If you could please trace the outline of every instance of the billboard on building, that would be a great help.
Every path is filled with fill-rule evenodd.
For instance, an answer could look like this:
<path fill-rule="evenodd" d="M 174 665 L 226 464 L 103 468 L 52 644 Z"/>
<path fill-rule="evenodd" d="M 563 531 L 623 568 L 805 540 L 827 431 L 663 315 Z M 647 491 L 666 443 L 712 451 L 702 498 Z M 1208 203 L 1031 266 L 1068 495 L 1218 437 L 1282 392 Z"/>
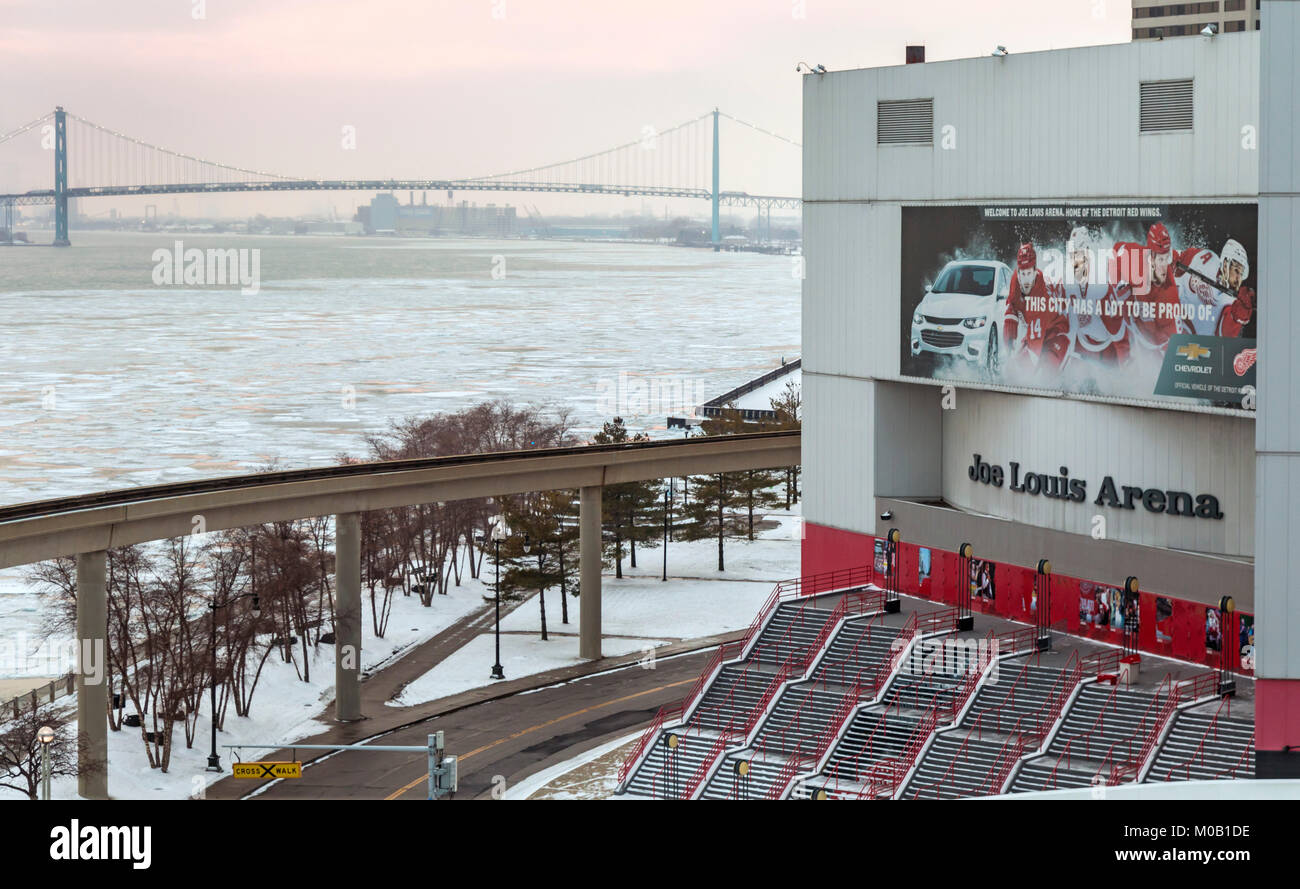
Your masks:
<path fill-rule="evenodd" d="M 902 375 L 956 382 L 982 382 L 1104 397 L 1190 400 L 1203 405 L 1254 410 L 1257 228 L 1256 204 L 961 205 L 903 207 L 901 245 Z"/>

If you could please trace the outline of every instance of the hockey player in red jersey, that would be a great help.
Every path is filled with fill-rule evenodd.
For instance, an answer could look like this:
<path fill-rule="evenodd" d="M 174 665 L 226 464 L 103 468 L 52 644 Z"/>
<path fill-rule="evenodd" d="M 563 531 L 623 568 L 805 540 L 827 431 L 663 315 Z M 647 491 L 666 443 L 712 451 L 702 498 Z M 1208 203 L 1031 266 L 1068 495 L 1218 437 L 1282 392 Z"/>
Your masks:
<path fill-rule="evenodd" d="M 1076 226 L 1071 232 L 1067 245 L 1068 273 L 1063 289 L 1069 320 L 1070 362 L 1096 362 L 1107 365 L 1123 364 L 1130 354 L 1125 320 L 1122 314 L 1121 298 L 1113 275 L 1107 280 L 1108 269 L 1093 267 L 1094 242 L 1091 234 L 1084 226 Z"/>
<path fill-rule="evenodd" d="M 1145 351 L 1163 356 L 1170 339 L 1178 330 L 1181 307 L 1178 284 L 1175 279 L 1175 257 L 1169 232 L 1162 222 L 1150 225 L 1145 245 L 1126 242 L 1115 244 L 1112 261 L 1119 261 L 1111 270 L 1111 281 L 1117 288 L 1122 301 L 1125 329 L 1131 352 Z"/>
<path fill-rule="evenodd" d="M 1180 332 L 1238 338 L 1253 316 L 1255 300 L 1254 290 L 1243 283 L 1249 274 L 1249 261 L 1244 247 L 1236 240 L 1228 239 L 1219 255 L 1207 248 L 1188 248 L 1177 255 L 1175 277 L 1186 315 L 1179 323 Z"/>
<path fill-rule="evenodd" d="M 1032 243 L 1023 243 L 1018 250 L 1015 277 L 1006 306 L 1003 327 L 1004 342 L 1013 365 L 1028 369 L 1042 367 L 1058 371 L 1069 351 L 1070 339 L 1070 320 L 1061 310 L 1062 291 L 1058 282 L 1049 282 L 1037 267 L 1037 256 Z"/>

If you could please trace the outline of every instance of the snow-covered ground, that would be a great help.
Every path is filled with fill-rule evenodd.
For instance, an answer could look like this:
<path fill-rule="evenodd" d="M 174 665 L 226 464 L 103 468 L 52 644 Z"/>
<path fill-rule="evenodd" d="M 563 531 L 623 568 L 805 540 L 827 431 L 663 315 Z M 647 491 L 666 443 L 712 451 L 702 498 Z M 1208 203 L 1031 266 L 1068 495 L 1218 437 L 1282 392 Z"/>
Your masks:
<path fill-rule="evenodd" d="M 727 539 L 725 546 L 726 571 L 718 573 L 716 540 L 669 543 L 669 581 L 661 581 L 662 549 L 641 549 L 637 570 L 624 565 L 625 579 L 615 579 L 610 569 L 602 579 L 603 653 L 613 657 L 678 641 L 745 628 L 778 580 L 799 575 L 799 520 L 797 506 L 789 512 L 769 513 L 756 541 Z M 250 717 L 228 716 L 217 742 L 224 767 L 232 760 L 223 744 L 285 744 L 318 733 L 325 725 L 333 695 L 334 647 L 322 644 L 310 658 L 311 683 L 300 681 L 293 665 L 282 662 L 275 652 L 267 661 L 255 693 Z M 137 729 L 109 733 L 109 792 L 113 797 L 130 799 L 179 798 L 200 794 L 207 784 L 223 775 L 205 772 L 211 730 L 204 698 L 193 748 L 185 749 L 183 727 L 177 729 L 168 773 L 149 767 Z M 507 678 L 514 679 L 581 662 L 577 652 L 581 599 L 569 598 L 569 625 L 561 624 L 558 590 L 546 594 L 550 641 L 540 642 L 540 608 L 536 595 L 502 619 L 502 663 Z M 367 599 L 364 603 L 363 669 L 373 671 L 485 603 L 488 586 L 466 577 L 462 586 L 434 598 L 430 608 L 422 607 L 417 597 L 395 597 L 385 638 L 375 639 Z M 491 631 L 482 633 L 404 690 L 399 704 L 411 705 L 491 684 L 494 639 Z M 76 778 L 55 779 L 54 798 L 76 798 Z M 255 759 L 261 751 L 251 747 L 242 752 L 243 759 Z M 64 698 L 59 706 L 73 710 L 76 698 Z M 0 799 L 22 797 L 13 791 L 0 790 Z"/>
<path fill-rule="evenodd" d="M 505 791 L 501 798 L 508 800 L 547 799 L 611 799 L 618 785 L 616 772 L 643 731 L 638 730 L 601 745 L 529 777 Z"/>
<path fill-rule="evenodd" d="M 193 749 L 185 749 L 183 725 L 176 728 L 169 772 L 150 769 L 138 729 L 126 728 L 109 734 L 109 792 L 112 797 L 129 799 L 180 798 L 200 793 L 207 784 L 227 774 L 231 757 L 222 744 L 282 744 L 318 733 L 325 727 L 334 687 L 334 646 L 321 644 L 310 656 L 310 682 L 303 682 L 292 664 L 284 662 L 276 651 L 269 656 L 255 691 L 249 717 L 238 717 L 228 710 L 224 730 L 217 735 L 218 751 L 227 773 L 205 772 L 211 732 L 207 695 L 203 697 Z M 422 607 L 418 597 L 395 596 L 385 638 L 374 637 L 367 593 L 363 595 L 362 670 L 370 671 L 433 636 L 484 603 L 485 586 L 467 577 L 461 587 L 450 587 L 447 596 L 434 596 L 429 608 Z M 76 798 L 76 778 L 65 778 L 52 781 L 54 798 Z M 75 714 L 75 696 L 61 699 L 60 706 Z M 242 759 L 255 759 L 262 751 L 251 747 L 243 752 Z M 21 794 L 0 788 L 0 798 L 22 798 Z M 75 731 L 75 720 L 69 723 L 68 735 Z M 150 717 L 144 716 L 145 728 L 151 728 Z"/>
<path fill-rule="evenodd" d="M 639 550 L 637 569 L 624 565 L 625 578 L 616 579 L 609 570 L 603 575 L 601 604 L 604 654 L 609 657 L 647 650 L 676 640 L 696 638 L 745 628 L 771 593 L 774 582 L 799 574 L 799 533 L 801 525 L 797 505 L 789 512 L 767 514 L 766 528 L 756 530 L 756 541 L 727 539 L 724 546 L 725 571 L 718 572 L 716 540 L 672 541 L 668 549 L 669 580 L 662 581 L 663 548 Z M 569 597 L 569 624 L 562 624 L 559 590 L 550 590 L 545 597 L 549 641 L 540 641 L 541 606 L 535 595 L 502 619 L 502 666 L 507 679 L 512 679 L 582 662 L 577 653 L 582 599 Z M 493 633 L 484 633 L 405 688 L 397 703 L 407 706 L 487 685 L 494 656 Z"/>
<path fill-rule="evenodd" d="M 478 688 L 496 681 L 489 678 L 494 659 L 494 637 L 490 632 L 476 637 L 433 669 L 407 686 L 399 697 L 397 706 L 407 706 Z M 542 642 L 539 636 L 521 636 L 503 633 L 501 639 L 501 661 L 505 678 L 515 679 L 579 663 L 577 636 L 552 635 L 548 642 Z M 662 640 L 642 640 L 606 637 L 601 645 L 606 656 L 618 656 L 663 644 Z"/>

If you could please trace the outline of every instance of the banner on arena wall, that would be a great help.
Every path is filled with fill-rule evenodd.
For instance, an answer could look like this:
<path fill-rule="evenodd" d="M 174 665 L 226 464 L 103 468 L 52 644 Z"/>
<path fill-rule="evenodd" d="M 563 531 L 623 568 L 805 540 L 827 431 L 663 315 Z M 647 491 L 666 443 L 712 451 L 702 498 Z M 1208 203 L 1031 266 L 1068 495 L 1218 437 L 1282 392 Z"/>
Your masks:
<path fill-rule="evenodd" d="M 1107 397 L 1191 401 L 1201 405 L 1254 410 L 1258 206 L 1254 204 L 1136 204 L 903 206 L 901 273 L 901 374 L 954 382 L 981 382 Z"/>

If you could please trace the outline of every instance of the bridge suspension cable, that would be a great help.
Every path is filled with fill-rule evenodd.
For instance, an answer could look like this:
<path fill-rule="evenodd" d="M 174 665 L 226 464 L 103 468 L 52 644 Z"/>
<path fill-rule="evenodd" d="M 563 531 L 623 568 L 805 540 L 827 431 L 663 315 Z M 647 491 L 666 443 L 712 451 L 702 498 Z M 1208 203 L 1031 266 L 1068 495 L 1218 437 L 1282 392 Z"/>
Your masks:
<path fill-rule="evenodd" d="M 23 134 L 44 123 L 50 121 L 53 117 L 53 113 L 48 113 L 18 128 L 0 136 L 0 143 L 3 143 L 13 138 Z"/>
<path fill-rule="evenodd" d="M 686 189 L 699 189 L 707 187 L 705 161 L 711 146 L 700 126 L 712 115 L 712 111 L 662 130 L 647 127 L 640 138 L 600 151 L 563 161 L 465 179 L 468 183 L 506 180 L 556 183 L 565 181 L 616 185 L 640 185 L 652 180 L 660 184 L 676 177 L 674 184 Z"/>
<path fill-rule="evenodd" d="M 173 182 L 200 180 L 213 182 L 230 181 L 235 178 L 245 180 L 250 176 L 260 180 L 296 181 L 300 178 L 217 162 L 159 146 L 101 125 L 69 112 L 68 118 L 86 128 L 79 139 L 71 139 L 71 151 L 79 178 L 94 177 L 94 181 L 83 183 L 96 185 L 123 184 L 115 181 L 121 175 L 135 184 L 145 184 L 146 179 L 169 179 Z M 125 152 L 114 151 L 113 138 L 130 146 Z M 89 141 L 84 137 L 93 134 Z M 86 141 L 91 143 L 88 151 Z"/>
<path fill-rule="evenodd" d="M 798 148 L 802 148 L 801 143 L 787 137 L 746 121 L 742 120 L 724 112 L 719 111 L 719 115 L 724 118 L 768 136 L 788 143 Z"/>

